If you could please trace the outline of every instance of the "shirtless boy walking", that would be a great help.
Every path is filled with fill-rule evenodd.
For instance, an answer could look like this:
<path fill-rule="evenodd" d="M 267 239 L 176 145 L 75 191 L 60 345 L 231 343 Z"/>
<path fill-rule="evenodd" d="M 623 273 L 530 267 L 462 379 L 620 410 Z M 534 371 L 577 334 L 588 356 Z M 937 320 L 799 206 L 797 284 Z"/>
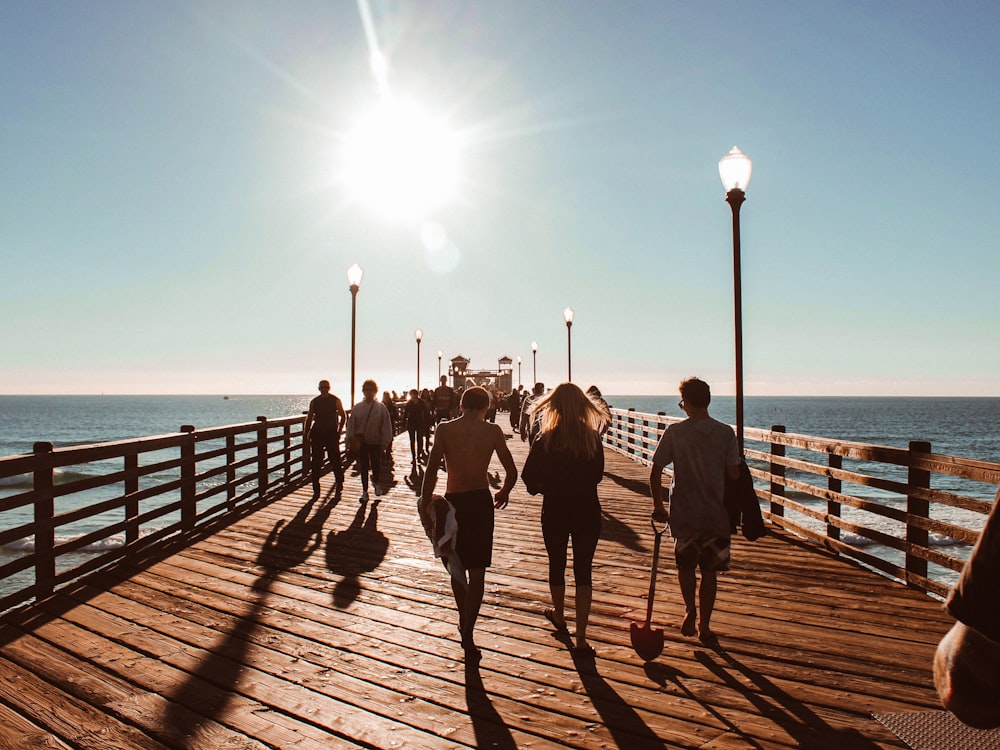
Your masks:
<path fill-rule="evenodd" d="M 456 551 L 462 567 L 468 576 L 467 586 L 451 577 L 452 588 L 459 616 L 462 644 L 468 660 L 478 660 L 479 652 L 474 643 L 473 630 L 483 601 L 486 569 L 491 565 L 494 521 L 494 509 L 502 509 L 508 504 L 509 494 L 517 481 L 517 470 L 500 426 L 484 421 L 490 402 L 489 393 L 479 386 L 464 391 L 461 402 L 461 417 L 439 424 L 428 460 L 422 488 L 422 501 L 430 504 L 436 483 L 438 468 L 443 458 L 447 466 L 447 487 L 445 498 L 454 506 L 458 530 Z M 494 498 L 490 493 L 488 469 L 494 452 L 505 469 L 504 483 Z"/>

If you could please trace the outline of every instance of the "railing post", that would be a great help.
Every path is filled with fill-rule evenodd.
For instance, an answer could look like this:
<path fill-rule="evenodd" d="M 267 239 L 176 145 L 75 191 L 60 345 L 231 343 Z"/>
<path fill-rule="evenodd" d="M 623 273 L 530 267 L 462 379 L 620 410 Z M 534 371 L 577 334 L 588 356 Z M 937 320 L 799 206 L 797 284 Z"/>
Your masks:
<path fill-rule="evenodd" d="M 139 490 L 138 463 L 138 453 L 129 453 L 124 456 L 124 467 L 125 473 L 124 488 L 126 497 L 125 502 L 126 538 L 126 549 L 139 540 L 139 527 L 138 523 L 139 507 L 138 501 L 134 496 Z"/>
<path fill-rule="evenodd" d="M 908 517 L 906 529 L 906 537 L 908 544 L 924 548 L 928 547 L 929 535 L 927 529 L 916 526 L 911 521 L 915 516 L 926 520 L 929 516 L 930 502 L 914 496 L 913 489 L 926 489 L 930 487 L 930 471 L 913 468 L 914 454 L 931 452 L 931 443 L 926 441 L 909 441 L 909 453 L 907 511 Z M 927 560 L 906 551 L 906 569 L 908 577 L 914 575 L 926 578 L 928 570 Z M 923 589 L 923 583 L 916 584 Z"/>
<path fill-rule="evenodd" d="M 775 496 L 780 497 L 784 497 L 784 483 L 774 481 L 775 478 L 784 479 L 785 475 L 785 466 L 771 461 L 769 465 L 769 472 L 772 478 L 770 485 L 770 490 L 772 497 L 770 504 L 770 512 L 773 516 L 784 517 L 784 504 L 774 500 Z M 772 442 L 770 444 L 770 452 L 773 457 L 785 457 L 785 445 Z M 771 425 L 771 432 L 785 433 L 786 429 L 784 425 Z"/>
<path fill-rule="evenodd" d="M 268 461 L 267 457 L 268 449 L 268 428 L 266 416 L 258 416 L 257 440 L 258 490 L 260 497 L 263 497 L 266 493 L 268 485 Z"/>
<path fill-rule="evenodd" d="M 284 480 L 286 484 L 289 482 L 291 473 L 291 425 L 286 424 L 283 429 L 283 445 L 284 449 L 283 454 L 284 476 Z"/>
<path fill-rule="evenodd" d="M 833 500 L 828 500 L 827 505 L 827 516 L 839 518 L 841 514 L 841 503 Z M 830 469 L 842 469 L 842 456 L 832 453 L 828 454 L 828 465 Z M 832 492 L 842 493 L 842 480 L 835 478 L 832 475 L 828 477 L 828 490 Z M 832 524 L 828 523 L 826 529 L 827 536 L 832 539 L 836 540 L 840 540 L 840 528 Z"/>
<path fill-rule="evenodd" d="M 185 531 L 194 528 L 196 519 L 195 448 L 195 439 L 194 432 L 196 428 L 192 425 L 182 425 L 179 432 L 187 434 L 186 439 L 182 442 L 180 450 L 181 456 L 181 526 Z"/>
<path fill-rule="evenodd" d="M 634 407 L 628 408 L 627 427 L 626 431 L 628 436 L 627 441 L 628 446 L 626 450 L 631 455 L 635 455 L 635 415 L 636 411 Z"/>
<path fill-rule="evenodd" d="M 226 473 L 227 491 L 227 507 L 230 511 L 235 507 L 236 489 L 236 470 L 235 466 L 236 460 L 236 436 L 234 432 L 228 432 L 226 436 L 226 451 L 227 469 Z"/>
<path fill-rule="evenodd" d="M 657 433 L 656 444 L 652 445 L 652 450 L 650 456 L 650 462 L 652 462 L 652 453 L 654 453 L 659 442 L 660 437 L 662 437 L 662 432 L 666 429 L 665 412 L 663 411 L 658 411 L 657 415 L 659 418 L 656 425 Z"/>
<path fill-rule="evenodd" d="M 54 545 L 55 541 L 54 516 L 54 483 L 52 453 L 54 445 L 50 442 L 36 442 L 32 448 L 36 458 L 33 479 L 33 488 L 37 495 L 34 506 L 35 568 L 36 600 L 53 592 L 55 575 Z"/>

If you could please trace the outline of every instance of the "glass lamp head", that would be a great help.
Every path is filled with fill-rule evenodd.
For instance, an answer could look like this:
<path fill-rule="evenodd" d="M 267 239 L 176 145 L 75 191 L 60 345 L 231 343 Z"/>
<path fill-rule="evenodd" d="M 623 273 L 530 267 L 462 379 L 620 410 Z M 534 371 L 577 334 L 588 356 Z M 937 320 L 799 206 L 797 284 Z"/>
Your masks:
<path fill-rule="evenodd" d="M 571 325 L 574 319 L 575 313 L 571 307 L 567 307 L 564 311 L 564 317 L 567 325 Z"/>
<path fill-rule="evenodd" d="M 420 343 L 422 339 L 423 335 L 423 333 L 422 329 L 417 328 L 414 333 L 417 343 Z"/>
<path fill-rule="evenodd" d="M 719 161 L 719 173 L 726 193 L 737 189 L 745 192 L 750 181 L 752 170 L 752 161 L 735 146 Z"/>
<path fill-rule="evenodd" d="M 355 262 L 347 271 L 347 276 L 350 288 L 359 288 L 361 284 L 364 274 L 363 269 Z"/>

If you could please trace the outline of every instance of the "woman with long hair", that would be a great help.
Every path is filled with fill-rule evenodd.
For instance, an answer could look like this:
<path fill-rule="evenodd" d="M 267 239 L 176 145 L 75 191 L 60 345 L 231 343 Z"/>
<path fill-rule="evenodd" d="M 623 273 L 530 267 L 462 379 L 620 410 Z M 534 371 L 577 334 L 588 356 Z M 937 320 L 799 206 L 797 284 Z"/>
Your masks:
<path fill-rule="evenodd" d="M 530 494 L 543 494 L 541 523 L 549 564 L 548 581 L 553 605 L 543 613 L 559 634 L 568 636 L 564 608 L 566 584 L 565 577 L 568 544 L 572 539 L 576 624 L 574 654 L 592 658 L 595 650 L 587 643 L 586 634 L 592 599 L 592 564 L 601 529 L 601 509 L 597 489 L 604 473 L 604 456 L 600 433 L 607 419 L 605 412 L 575 384 L 564 382 L 536 402 L 531 411 L 539 417 L 541 431 L 531 448 L 521 475 Z"/>

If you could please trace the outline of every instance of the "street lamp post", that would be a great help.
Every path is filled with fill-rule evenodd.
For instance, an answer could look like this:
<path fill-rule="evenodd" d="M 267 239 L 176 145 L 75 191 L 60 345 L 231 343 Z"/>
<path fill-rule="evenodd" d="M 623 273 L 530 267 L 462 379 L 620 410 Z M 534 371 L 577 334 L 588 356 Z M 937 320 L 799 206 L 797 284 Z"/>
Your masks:
<path fill-rule="evenodd" d="M 443 351 L 439 349 L 437 353 L 438 361 L 438 377 L 437 382 L 440 382 L 441 375 L 442 363 Z"/>
<path fill-rule="evenodd" d="M 417 328 L 414 333 L 416 341 L 417 351 L 417 360 L 416 383 L 416 387 L 419 392 L 420 388 L 420 349 L 423 333 L 422 329 Z"/>
<path fill-rule="evenodd" d="M 736 402 L 736 413 L 738 446 L 741 456 L 743 453 L 744 431 L 742 324 L 741 275 L 740 215 L 740 208 L 745 199 L 745 191 L 749 183 L 752 171 L 752 162 L 735 145 L 732 150 L 719 161 L 719 171 L 726 193 L 726 201 L 731 206 L 733 230 L 734 291 L 735 347 Z"/>
<path fill-rule="evenodd" d="M 363 269 L 355 262 L 347 271 L 347 276 L 349 283 L 349 287 L 352 297 L 351 334 L 351 395 L 350 404 L 353 409 L 355 393 L 356 357 L 356 302 L 357 296 L 364 274 Z"/>
<path fill-rule="evenodd" d="M 537 352 L 538 346 L 536 341 L 532 341 L 531 346 L 533 358 L 533 376 L 532 385 L 538 382 L 537 373 Z"/>
<path fill-rule="evenodd" d="M 572 383 L 571 368 L 571 328 L 575 314 L 573 309 L 570 306 L 564 309 L 564 316 L 567 328 L 567 366 L 568 374 L 567 381 Z"/>
<path fill-rule="evenodd" d="M 522 359 L 520 354 L 517 359 L 518 367 L 518 387 L 522 386 L 521 375 L 521 367 Z"/>

